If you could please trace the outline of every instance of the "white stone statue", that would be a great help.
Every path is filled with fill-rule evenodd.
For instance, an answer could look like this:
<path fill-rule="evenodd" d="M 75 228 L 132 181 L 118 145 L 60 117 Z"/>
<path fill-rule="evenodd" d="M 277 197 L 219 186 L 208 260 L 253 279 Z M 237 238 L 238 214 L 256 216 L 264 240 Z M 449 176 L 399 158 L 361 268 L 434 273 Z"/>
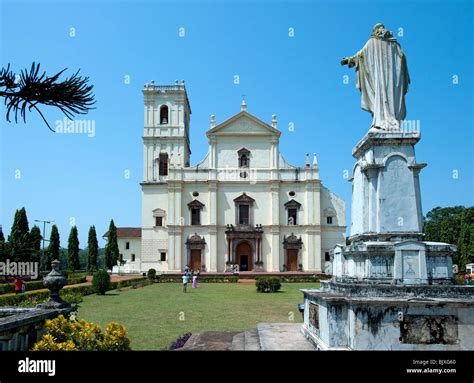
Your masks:
<path fill-rule="evenodd" d="M 370 38 L 363 48 L 353 56 L 342 59 L 341 65 L 355 66 L 357 74 L 356 85 L 361 93 L 361 107 L 372 114 L 373 119 L 370 131 L 398 131 L 406 115 L 405 98 L 410 80 L 405 55 L 400 45 L 390 31 L 385 28 L 383 24 L 379 23 L 374 26 Z"/>

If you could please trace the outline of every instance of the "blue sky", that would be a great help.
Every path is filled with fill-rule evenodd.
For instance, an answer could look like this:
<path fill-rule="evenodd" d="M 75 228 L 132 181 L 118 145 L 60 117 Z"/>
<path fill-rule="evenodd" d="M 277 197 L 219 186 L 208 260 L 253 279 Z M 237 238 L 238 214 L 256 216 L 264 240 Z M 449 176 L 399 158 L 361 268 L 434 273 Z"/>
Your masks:
<path fill-rule="evenodd" d="M 474 193 L 473 180 L 474 165 L 472 64 L 473 60 L 473 5 L 472 1 L 410 2 L 374 1 L 276 1 L 228 1 L 219 3 L 200 1 L 41 1 L 1 0 L 0 60 L 3 67 L 9 62 L 17 72 L 37 61 L 49 75 L 68 67 L 68 75 L 78 70 L 90 77 L 97 101 L 96 108 L 86 118 L 95 120 L 95 136 L 51 133 L 35 113 L 28 114 L 26 124 L 6 123 L 3 108 L 0 121 L 1 157 L 0 220 L 5 234 L 9 233 L 15 209 L 25 206 L 31 225 L 34 219 L 53 219 L 58 225 L 64 247 L 72 221 L 78 225 L 81 248 L 86 246 L 88 227 L 94 223 L 100 236 L 106 231 L 111 217 L 120 226 L 140 226 L 143 116 L 142 86 L 151 80 L 158 84 L 174 83 L 175 79 L 185 79 L 192 110 L 191 123 L 192 164 L 201 160 L 207 149 L 206 131 L 209 127 L 209 116 L 214 113 L 219 123 L 240 110 L 241 95 L 245 93 L 249 112 L 268 123 L 275 112 L 282 133 L 280 145 L 283 155 L 291 164 L 304 166 L 305 154 L 317 151 L 322 182 L 346 201 L 348 224 L 350 211 L 351 185 L 344 178 L 344 170 L 353 168 L 351 150 L 367 130 L 371 120 L 370 114 L 361 110 L 359 93 L 355 86 L 355 71 L 339 65 L 341 58 L 355 53 L 364 45 L 374 24 L 381 21 L 395 33 L 406 54 L 412 83 L 407 98 L 407 119 L 420 120 L 422 139 L 417 146 L 417 161 L 429 163 L 420 175 L 424 213 L 437 206 L 472 205 Z M 42 108 L 51 124 L 64 117 L 54 109 Z M 349 75 L 349 84 L 343 84 L 343 75 Z M 239 75 L 240 84 L 234 84 L 234 75 Z M 294 28 L 294 37 L 289 37 L 289 28 Z M 288 131 L 289 122 L 294 124 L 294 131 Z M 179 36 L 180 28 L 184 28 L 184 37 Z M 70 37 L 72 27 L 76 36 Z"/>

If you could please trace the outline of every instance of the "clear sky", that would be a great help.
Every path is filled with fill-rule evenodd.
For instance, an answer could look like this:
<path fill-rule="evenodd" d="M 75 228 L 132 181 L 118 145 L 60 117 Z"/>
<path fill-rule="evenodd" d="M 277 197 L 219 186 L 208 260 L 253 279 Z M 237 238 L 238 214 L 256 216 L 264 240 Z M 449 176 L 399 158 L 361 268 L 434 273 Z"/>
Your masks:
<path fill-rule="evenodd" d="M 191 164 L 199 163 L 207 150 L 206 131 L 209 127 L 209 115 L 215 114 L 218 123 L 240 111 L 241 95 L 245 94 L 249 112 L 268 123 L 276 113 L 281 134 L 280 148 L 285 158 L 294 165 L 304 166 L 306 153 L 317 151 L 322 182 L 346 201 L 347 223 L 350 215 L 351 185 L 344 177 L 344 171 L 352 169 L 354 161 L 350 151 L 370 127 L 371 115 L 361 110 L 359 93 L 355 86 L 355 71 L 339 65 L 340 58 L 356 53 L 365 44 L 374 24 L 380 21 L 395 34 L 407 55 L 411 84 L 407 98 L 407 119 L 420 121 L 422 139 L 417 146 L 417 161 L 429 163 L 421 173 L 423 213 L 437 206 L 472 205 L 474 196 L 473 177 L 473 1 L 311 1 L 229 1 L 217 3 L 208 1 L 44 1 L 1 0 L 1 66 L 10 63 L 16 72 L 36 61 L 50 75 L 66 67 L 70 75 L 78 69 L 91 80 L 97 101 L 96 109 L 83 118 L 95 120 L 95 136 L 51 133 L 35 113 L 28 114 L 26 124 L 6 123 L 4 107 L 1 112 L 1 196 L 0 219 L 5 235 L 9 233 L 15 209 L 26 207 L 31 228 L 34 219 L 54 219 L 59 227 L 62 245 L 66 246 L 71 223 L 77 223 L 81 247 L 86 247 L 88 227 L 95 223 L 99 237 L 106 231 L 111 217 L 120 226 L 140 226 L 141 204 L 143 108 L 142 86 L 151 80 L 158 84 L 172 84 L 177 79 L 185 79 L 192 110 L 191 123 Z M 44 107 L 44 113 L 52 124 L 64 117 L 58 111 Z M 344 84 L 344 75 L 349 75 L 349 84 Z M 289 123 L 294 123 L 294 132 L 288 129 Z M 239 85 L 233 82 L 239 76 Z"/>

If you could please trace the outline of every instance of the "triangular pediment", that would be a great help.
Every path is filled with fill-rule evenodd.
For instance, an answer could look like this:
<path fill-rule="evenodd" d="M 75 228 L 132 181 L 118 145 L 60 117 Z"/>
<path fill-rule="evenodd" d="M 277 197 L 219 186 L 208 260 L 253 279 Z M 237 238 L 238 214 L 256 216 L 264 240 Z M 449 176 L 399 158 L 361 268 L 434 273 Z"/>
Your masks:
<path fill-rule="evenodd" d="M 245 192 L 238 197 L 233 200 L 236 203 L 246 203 L 253 204 L 255 201 L 252 197 L 248 196 Z"/>
<path fill-rule="evenodd" d="M 282 134 L 279 130 L 266 123 L 245 111 L 242 111 L 237 114 L 209 130 L 206 133 L 208 137 L 213 136 L 233 136 L 238 135 L 249 136 L 276 136 L 278 137 Z"/>

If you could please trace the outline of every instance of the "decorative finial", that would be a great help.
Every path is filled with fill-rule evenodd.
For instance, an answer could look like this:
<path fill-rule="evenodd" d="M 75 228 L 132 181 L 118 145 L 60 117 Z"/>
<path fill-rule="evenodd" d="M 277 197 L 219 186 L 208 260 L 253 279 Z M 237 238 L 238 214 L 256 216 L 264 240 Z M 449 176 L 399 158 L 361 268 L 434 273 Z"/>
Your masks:
<path fill-rule="evenodd" d="M 272 119 L 271 123 L 273 128 L 277 128 L 277 119 L 275 114 L 272 114 Z"/>
<path fill-rule="evenodd" d="M 242 95 L 241 111 L 246 111 L 247 107 L 247 105 L 245 101 L 245 95 Z"/>
<path fill-rule="evenodd" d="M 318 167 L 317 155 L 315 151 L 313 157 L 313 167 L 316 168 Z"/>
<path fill-rule="evenodd" d="M 151 80 L 150 83 L 152 85 L 154 85 L 154 80 Z"/>
<path fill-rule="evenodd" d="M 306 153 L 306 167 L 310 167 L 309 154 L 310 153 Z"/>
<path fill-rule="evenodd" d="M 185 85 L 185 80 L 182 80 L 181 83 L 183 85 Z"/>
<path fill-rule="evenodd" d="M 179 83 L 179 82 L 176 78 L 175 83 L 177 86 Z"/>
<path fill-rule="evenodd" d="M 210 127 L 213 128 L 214 128 L 216 124 L 215 115 L 211 115 L 210 118 Z"/>

